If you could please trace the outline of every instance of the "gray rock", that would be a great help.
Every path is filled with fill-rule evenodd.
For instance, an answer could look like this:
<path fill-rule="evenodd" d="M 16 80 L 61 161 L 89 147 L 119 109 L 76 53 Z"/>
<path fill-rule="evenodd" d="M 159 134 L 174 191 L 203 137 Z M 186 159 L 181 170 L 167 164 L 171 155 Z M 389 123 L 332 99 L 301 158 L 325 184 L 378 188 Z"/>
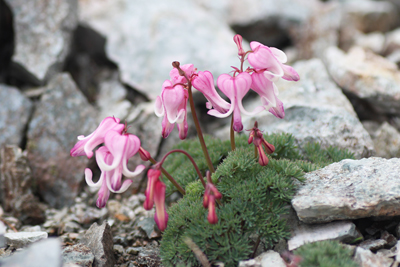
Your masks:
<path fill-rule="evenodd" d="M 400 196 L 400 182 L 397 175 L 400 171 L 400 159 L 395 158 L 388 160 L 374 157 L 369 159 L 353 160 L 347 159 L 330 165 L 322 169 L 305 174 L 306 183 L 299 187 L 298 191 L 292 200 L 292 204 L 300 220 L 304 222 L 311 223 L 329 222 L 335 220 L 353 219 L 377 216 L 396 216 L 400 215 L 400 211 L 398 208 Z"/>
<path fill-rule="evenodd" d="M 17 88 L 5 85 L 0 85 L 0 97 L 1 101 L 0 110 L 0 146 L 8 144 L 12 145 L 20 145 L 25 133 L 24 132 L 30 116 L 33 106 L 31 101 L 23 95 L 20 92 Z"/>
<path fill-rule="evenodd" d="M 355 260 L 359 265 L 360 263 L 360 267 L 389 267 L 393 264 L 393 259 L 384 256 L 380 254 L 375 254 L 368 250 L 358 247 L 356 250 L 355 256 Z"/>
<path fill-rule="evenodd" d="M 400 72 L 395 64 L 371 52 L 359 47 L 353 47 L 347 54 L 335 47 L 331 47 L 326 51 L 325 60 L 328 70 L 331 76 L 342 89 L 369 103 L 376 112 L 387 114 L 400 114 Z"/>
<path fill-rule="evenodd" d="M 94 255 L 93 267 L 103 267 L 114 266 L 115 262 L 113 246 L 113 240 L 110 227 L 105 220 L 101 226 L 100 226 L 95 223 L 87 230 L 84 236 L 81 241 L 85 245 L 90 248 L 90 249 Z"/>
<path fill-rule="evenodd" d="M 0 195 L 4 209 L 12 214 L 25 224 L 42 224 L 45 220 L 45 214 L 44 209 L 37 198 L 32 193 L 32 189 L 34 182 L 32 178 L 32 175 L 26 155 L 19 147 L 6 145 L 0 149 L 0 180 L 1 184 L 0 189 Z"/>
<path fill-rule="evenodd" d="M 97 0 L 89 1 L 80 1 L 80 20 L 82 24 L 91 27 L 107 38 L 106 47 L 106 55 L 117 64 L 121 72 L 121 81 L 138 90 L 150 98 L 154 98 L 160 94 L 163 81 L 169 78 L 169 73 L 172 68 L 171 63 L 175 61 L 180 61 L 182 65 L 191 63 L 200 70 L 210 70 L 215 76 L 230 71 L 230 66 L 239 64 L 237 57 L 237 48 L 233 40 L 234 32 L 219 19 L 215 17 L 190 1 L 177 0 L 167 2 L 160 0 L 142 1 L 114 0 L 102 1 L 100 5 Z M 136 30 L 132 31 L 133 24 Z"/>
<path fill-rule="evenodd" d="M 44 240 L 34 244 L 25 250 L 18 252 L 10 257 L 0 260 L 0 265 L 10 267 L 18 267 L 22 266 L 27 267 L 58 267 L 62 265 L 61 252 L 61 243 L 59 239 L 55 238 L 51 238 Z"/>
<path fill-rule="evenodd" d="M 121 245 L 115 245 L 113 246 L 114 252 L 115 252 L 121 255 L 125 254 L 124 253 L 124 247 Z"/>
<path fill-rule="evenodd" d="M 386 32 L 396 26 L 398 22 L 398 16 L 397 11 L 394 5 L 387 1 L 357 0 L 345 0 L 342 5 L 344 16 L 342 23 L 343 27 L 354 27 L 361 32 L 368 33 L 376 31 Z"/>
<path fill-rule="evenodd" d="M 144 218 L 143 220 L 139 221 L 137 225 L 141 229 L 145 232 L 148 238 L 151 238 L 151 236 L 154 230 L 155 226 L 156 225 L 153 217 L 149 217 L 151 218 Z"/>
<path fill-rule="evenodd" d="M 100 121 L 107 117 L 113 116 L 120 119 L 122 123 L 128 115 L 132 108 L 131 102 L 126 99 L 127 95 L 127 91 L 121 83 L 116 79 L 103 81 L 99 85 L 99 92 L 97 96 L 97 105 L 100 109 L 98 120 Z"/>
<path fill-rule="evenodd" d="M 70 149 L 74 146 L 77 141 L 76 136 L 81 135 L 87 135 L 94 131 L 97 126 L 94 118 L 96 117 L 94 109 L 90 106 L 85 98 L 75 85 L 71 78 L 68 74 L 60 74 L 53 78 L 46 87 L 47 92 L 43 94 L 39 102 L 29 125 L 27 146 L 28 156 L 31 165 L 34 178 L 37 182 L 40 195 L 53 207 L 60 208 L 67 205 L 71 205 L 77 195 L 80 184 L 83 178 L 83 173 L 88 161 L 86 157 L 74 158 L 69 155 Z"/>
<path fill-rule="evenodd" d="M 378 251 L 376 250 L 383 248 L 386 244 L 387 246 L 387 241 L 386 241 L 382 239 L 378 239 L 374 240 L 370 239 L 371 240 L 366 240 L 360 243 L 359 246 L 361 248 L 373 251 Z"/>
<path fill-rule="evenodd" d="M 355 225 L 351 222 L 343 221 L 339 221 L 326 224 L 318 225 L 312 225 L 302 224 L 297 227 L 294 231 L 293 235 L 288 242 L 288 247 L 289 251 L 296 249 L 305 244 L 319 241 L 328 240 L 337 240 L 345 242 L 351 242 L 358 238 L 362 237 L 357 230 Z"/>
<path fill-rule="evenodd" d="M 94 260 L 94 256 L 90 249 L 86 246 L 82 244 L 76 244 L 78 245 L 69 246 L 64 248 L 62 252 L 63 262 L 65 264 L 72 264 L 70 263 L 76 264 L 82 267 L 92 267 L 92 265 Z"/>
<path fill-rule="evenodd" d="M 25 76 L 25 80 L 38 84 L 47 80 L 62 69 L 64 60 L 68 53 L 73 30 L 77 24 L 77 0 L 53 0 L 49 1 L 37 0 L 27 2 L 23 0 L 5 0 L 10 7 L 14 16 L 15 45 L 15 50 L 12 59 L 14 66 L 20 77 Z"/>
<path fill-rule="evenodd" d="M 386 34 L 386 45 L 385 54 L 389 54 L 394 52 L 395 51 L 400 49 L 400 28 L 397 29 Z"/>
<path fill-rule="evenodd" d="M 400 134 L 397 129 L 392 126 L 385 121 L 375 133 L 373 139 L 375 149 L 377 157 L 390 158 L 396 157 L 400 157 Z"/>
<path fill-rule="evenodd" d="M 46 239 L 48 236 L 47 232 L 17 232 L 15 233 L 8 233 L 4 234 L 4 235 L 7 245 L 11 246 L 15 248 L 22 248 L 27 246 L 42 239 Z"/>

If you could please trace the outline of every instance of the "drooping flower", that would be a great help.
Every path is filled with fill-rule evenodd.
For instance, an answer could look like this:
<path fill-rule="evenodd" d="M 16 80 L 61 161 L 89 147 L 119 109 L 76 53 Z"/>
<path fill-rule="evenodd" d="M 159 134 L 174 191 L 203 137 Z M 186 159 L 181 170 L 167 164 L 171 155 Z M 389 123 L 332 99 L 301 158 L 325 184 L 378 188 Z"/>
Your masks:
<path fill-rule="evenodd" d="M 266 46 L 258 42 L 254 41 L 250 43 L 250 47 L 254 51 L 248 55 L 248 61 L 251 66 L 255 69 L 259 71 L 264 69 L 264 76 L 271 81 L 276 81 L 280 78 L 290 81 L 297 81 L 300 79 L 298 74 L 293 68 L 289 66 L 284 64 L 287 60 L 286 54 L 282 51 L 276 48 Z"/>
<path fill-rule="evenodd" d="M 157 225 L 160 230 L 163 231 L 166 229 L 168 220 L 168 215 L 166 211 L 165 204 L 165 194 L 166 186 L 159 178 L 162 172 L 158 169 L 148 169 L 148 179 L 147 188 L 145 193 L 146 197 L 144 204 L 144 209 L 149 210 L 153 208 L 154 202 L 156 207 L 155 218 L 154 218 Z"/>
<path fill-rule="evenodd" d="M 188 93 L 183 86 L 178 84 L 174 85 L 171 81 L 167 80 L 163 83 L 161 96 L 158 96 L 155 103 L 155 114 L 159 117 L 164 116 L 162 123 L 162 134 L 163 138 L 167 138 L 172 131 L 174 127 L 175 123 L 177 123 L 179 134 L 180 139 L 184 140 L 186 138 L 188 129 L 187 120 L 187 107 Z"/>
<path fill-rule="evenodd" d="M 210 109 L 214 108 L 221 113 L 226 113 L 230 109 L 231 105 L 222 98 L 217 92 L 214 85 L 214 81 L 212 73 L 208 71 L 199 71 L 195 77 L 193 78 L 192 83 L 193 87 L 199 91 L 205 96 L 208 101 L 206 104 L 207 108 Z"/>
<path fill-rule="evenodd" d="M 122 184 L 122 173 L 126 178 L 132 178 L 138 175 L 145 169 L 145 165 L 138 165 L 133 173 L 127 167 L 128 160 L 138 152 L 140 147 L 140 141 L 138 137 L 129 133 L 121 133 L 111 130 L 106 133 L 104 140 L 106 149 L 107 148 L 113 159 L 108 163 L 106 161 L 106 153 L 96 153 L 96 161 L 102 171 L 113 171 L 112 176 L 106 180 L 110 191 L 117 193 L 123 192 L 128 188 L 132 181 L 128 179 Z"/>
<path fill-rule="evenodd" d="M 263 106 L 256 107 L 253 112 L 249 112 L 245 110 L 242 104 L 242 100 L 245 95 L 249 91 L 252 81 L 250 74 L 246 72 L 243 72 L 233 77 L 227 74 L 223 74 L 218 77 L 217 84 L 220 90 L 231 100 L 230 108 L 225 114 L 215 109 L 208 111 L 208 114 L 216 117 L 223 118 L 227 117 L 233 113 L 233 127 L 234 131 L 239 132 L 243 130 L 243 125 L 241 119 L 241 113 L 248 115 L 253 115 L 265 109 Z"/>
<path fill-rule="evenodd" d="M 120 119 L 112 117 L 108 117 L 103 120 L 95 131 L 91 134 L 85 137 L 82 135 L 78 137 L 78 141 L 79 140 L 71 150 L 70 155 L 74 157 L 86 155 L 90 159 L 93 155 L 93 150 L 99 145 L 104 142 L 104 137 L 106 133 L 110 130 L 114 130 L 118 132 L 122 132 L 125 126 L 123 124 L 119 124 Z"/>
<path fill-rule="evenodd" d="M 208 214 L 207 218 L 210 224 L 215 224 L 218 222 L 218 218 L 216 214 L 215 205 L 215 199 L 221 199 L 222 195 L 215 186 L 212 182 L 210 173 L 208 171 L 207 174 L 207 182 L 203 199 L 203 206 L 204 208 L 208 208 Z"/>
<path fill-rule="evenodd" d="M 262 132 L 258 129 L 258 125 L 257 120 L 254 124 L 254 127 L 249 131 L 251 131 L 249 135 L 248 144 L 249 144 L 253 143 L 255 146 L 257 150 L 259 157 L 259 163 L 261 166 L 265 166 L 268 164 L 269 160 L 264 151 L 263 146 L 268 154 L 272 154 L 275 150 L 275 146 L 271 144 L 266 141 L 263 136 Z"/>

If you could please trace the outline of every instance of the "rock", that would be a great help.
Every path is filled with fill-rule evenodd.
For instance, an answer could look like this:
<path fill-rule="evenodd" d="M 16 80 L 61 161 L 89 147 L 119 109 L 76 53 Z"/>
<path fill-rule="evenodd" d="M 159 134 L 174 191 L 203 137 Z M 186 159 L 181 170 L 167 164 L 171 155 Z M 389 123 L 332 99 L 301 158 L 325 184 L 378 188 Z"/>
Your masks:
<path fill-rule="evenodd" d="M 400 171 L 400 159 L 396 158 L 388 160 L 381 158 L 372 157 L 367 159 L 355 160 L 346 159 L 328 166 L 324 168 L 305 174 L 306 182 L 300 186 L 298 191 L 292 200 L 292 204 L 300 220 L 307 223 L 314 223 L 327 222 L 335 220 L 341 220 L 362 218 L 376 216 L 396 216 L 400 215 L 400 211 L 398 208 L 400 196 L 400 182 L 397 175 Z"/>
<path fill-rule="evenodd" d="M 252 259 L 244 261 L 240 261 L 239 263 L 239 267 L 267 267 L 272 266 L 281 267 L 285 267 L 287 266 L 284 261 L 281 257 L 280 254 L 272 250 L 268 250 L 268 251 L 261 254 L 254 259 Z"/>
<path fill-rule="evenodd" d="M 0 84 L 0 97 L 1 101 L 0 110 L 0 146 L 8 144 L 11 145 L 21 145 L 22 140 L 25 134 L 24 132 L 30 116 L 32 109 L 33 105 L 31 101 L 22 94 L 20 92 L 17 88 L 5 85 Z"/>
<path fill-rule="evenodd" d="M 124 253 L 124 247 L 121 245 L 114 245 L 113 248 L 115 253 L 117 253 L 121 255 L 125 254 Z"/>
<path fill-rule="evenodd" d="M 387 55 L 392 53 L 395 51 L 400 49 L 400 28 L 397 29 L 386 34 L 386 45 L 385 54 L 387 54 Z"/>
<path fill-rule="evenodd" d="M 337 240 L 345 242 L 352 242 L 357 239 L 361 237 L 362 238 L 361 234 L 357 231 L 356 226 L 351 222 L 343 221 L 339 221 L 321 225 L 312 225 L 302 224 L 294 229 L 294 233 L 288 242 L 288 247 L 289 251 L 296 249 L 305 244 L 319 241 L 328 240 Z"/>
<path fill-rule="evenodd" d="M 358 46 L 369 49 L 373 52 L 377 54 L 382 54 L 384 50 L 385 44 L 386 39 L 384 34 L 380 32 L 372 32 L 374 33 L 366 34 L 360 34 L 355 37 L 355 45 Z"/>
<path fill-rule="evenodd" d="M 350 0 L 348 1 L 342 1 L 344 2 L 342 6 L 344 15 L 342 23 L 343 27 L 354 27 L 358 30 L 362 32 L 367 33 L 378 31 L 383 32 L 390 30 L 397 25 L 398 21 L 398 16 L 397 11 L 394 5 L 388 1 L 356 0 Z"/>
<path fill-rule="evenodd" d="M 108 39 L 105 46 L 107 57 L 118 65 L 121 75 L 121 81 L 136 89 L 153 100 L 160 93 L 162 84 L 172 68 L 171 63 L 175 61 L 180 61 L 182 65 L 191 63 L 200 70 L 210 70 L 216 77 L 222 73 L 229 72 L 232 65 L 238 65 L 237 56 L 237 48 L 232 39 L 234 35 L 233 31 L 219 19 L 213 16 L 191 1 L 177 0 L 168 3 L 161 0 L 146 1 L 110 0 L 99 2 L 96 0 L 80 1 L 80 21 L 83 26 L 92 28 Z M 132 25 L 136 25 L 135 29 L 132 33 Z"/>
<path fill-rule="evenodd" d="M 29 125 L 27 146 L 28 156 L 32 169 L 33 176 L 37 181 L 39 192 L 42 198 L 52 207 L 60 208 L 71 205 L 77 195 L 80 183 L 83 179 L 83 174 L 88 161 L 86 157 L 74 158 L 69 155 L 70 149 L 74 146 L 77 141 L 76 136 L 81 135 L 87 135 L 94 131 L 97 126 L 94 120 L 96 114 L 83 95 L 76 87 L 69 74 L 60 74 L 53 78 L 46 87 L 47 91 L 42 96 L 33 115 L 32 119 Z"/>
<path fill-rule="evenodd" d="M 5 239 L 8 246 L 11 246 L 15 248 L 22 248 L 27 246 L 42 239 L 46 239 L 49 235 L 45 232 L 17 232 L 15 233 L 8 233 L 4 234 Z"/>
<path fill-rule="evenodd" d="M 371 52 L 359 47 L 353 47 L 347 54 L 335 47 L 331 47 L 326 50 L 325 60 L 328 71 L 335 82 L 346 92 L 354 95 L 370 104 L 371 108 L 377 112 L 383 114 L 400 114 L 400 72 L 395 64 Z"/>
<path fill-rule="evenodd" d="M 45 220 L 45 214 L 44 209 L 37 198 L 32 193 L 33 181 L 30 167 L 26 155 L 19 147 L 13 146 L 5 146 L 0 149 L 0 182 L 1 180 L 0 193 L 1 199 L 4 209 L 20 219 L 23 223 L 32 224 L 42 224 Z"/>
<path fill-rule="evenodd" d="M 137 223 L 138 227 L 144 231 L 149 239 L 150 239 L 156 225 L 153 217 L 149 217 L 151 218 L 145 218 Z"/>
<path fill-rule="evenodd" d="M 47 80 L 62 69 L 65 57 L 67 56 L 72 35 L 72 30 L 77 26 L 77 0 L 53 0 L 49 1 L 35 0 L 28 3 L 23 0 L 6 0 L 12 11 L 14 18 L 15 43 L 16 45 L 12 60 L 14 64 L 14 68 L 17 72 L 19 77 L 25 76 L 24 80 L 31 83 L 40 84 Z"/>
<path fill-rule="evenodd" d="M 90 249 L 94 255 L 93 267 L 103 267 L 114 266 L 115 262 L 113 246 L 113 240 L 110 227 L 104 220 L 103 225 L 99 226 L 95 223 L 87 230 L 84 236 L 81 241 L 85 245 L 90 248 Z"/>
<path fill-rule="evenodd" d="M 355 256 L 355 260 L 359 265 L 360 263 L 360 267 L 389 267 L 393 264 L 393 259 L 391 259 L 379 254 L 374 254 L 369 250 L 368 250 L 358 247 L 356 250 Z"/>
<path fill-rule="evenodd" d="M 322 147 L 335 146 L 347 149 L 355 154 L 357 158 L 368 156 L 374 153 L 372 140 L 359 121 L 351 104 L 341 91 L 330 79 L 320 59 L 313 59 L 306 61 L 301 61 L 295 64 L 294 68 L 299 71 L 300 81 L 294 82 L 278 81 L 277 86 L 280 91 L 279 98 L 284 103 L 285 111 L 285 119 L 278 119 L 268 112 L 264 111 L 254 116 L 246 116 L 242 115 L 244 129 L 248 129 L 252 128 L 255 120 L 257 120 L 261 129 L 269 133 L 282 131 L 292 133 L 296 139 L 300 148 L 309 141 L 316 141 L 321 143 Z M 256 100 L 243 103 L 247 111 L 251 111 L 257 106 L 261 104 L 259 97 Z M 229 126 L 217 132 L 216 136 L 224 140 L 229 138 Z"/>
<path fill-rule="evenodd" d="M 72 263 L 82 267 L 92 267 L 93 262 L 94 260 L 94 256 L 91 251 L 88 247 L 82 244 L 76 244 L 78 245 L 69 246 L 64 248 L 62 252 L 63 262 L 65 264 L 70 264 Z"/>
<path fill-rule="evenodd" d="M 378 239 L 374 240 L 370 239 L 364 241 L 359 244 L 359 247 L 367 250 L 376 251 L 382 248 L 386 245 L 387 245 L 387 241 L 382 239 Z"/>
<path fill-rule="evenodd" d="M 375 133 L 373 139 L 374 145 L 376 152 L 377 157 L 389 158 L 400 157 L 400 149 L 399 151 L 400 143 L 400 133 L 392 126 L 385 121 Z"/>
<path fill-rule="evenodd" d="M 97 96 L 97 106 L 101 109 L 98 117 L 98 121 L 102 121 L 104 118 L 112 116 L 118 118 L 123 122 L 130 112 L 132 108 L 132 105 L 130 101 L 126 100 L 127 95 L 127 91 L 121 83 L 117 79 L 113 79 L 104 81 L 99 84 L 99 92 Z"/>
<path fill-rule="evenodd" d="M 0 266 L 8 266 L 41 267 L 58 267 L 62 265 L 61 254 L 61 243 L 59 239 L 55 238 L 51 238 L 44 240 L 34 244 L 26 249 L 11 256 L 0 260 Z"/>

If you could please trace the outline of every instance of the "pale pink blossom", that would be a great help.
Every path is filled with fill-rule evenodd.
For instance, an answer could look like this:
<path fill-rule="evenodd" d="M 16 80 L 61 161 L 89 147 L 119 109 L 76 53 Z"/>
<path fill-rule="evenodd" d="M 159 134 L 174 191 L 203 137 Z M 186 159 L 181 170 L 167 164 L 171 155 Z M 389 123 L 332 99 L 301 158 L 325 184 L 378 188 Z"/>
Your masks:
<path fill-rule="evenodd" d="M 159 117 L 164 116 L 162 123 L 162 137 L 167 138 L 172 131 L 174 126 L 176 122 L 178 127 L 179 132 L 179 136 L 182 140 L 186 138 L 188 129 L 187 118 L 187 108 L 188 92 L 183 86 L 178 84 L 174 86 L 173 82 L 166 80 L 163 84 L 162 89 L 161 96 L 158 96 L 155 103 L 155 114 Z"/>
<path fill-rule="evenodd" d="M 192 83 L 193 87 L 202 93 L 206 98 L 209 102 L 206 103 L 207 108 L 210 109 L 214 108 L 221 113 L 225 113 L 229 110 L 231 105 L 222 98 L 217 92 L 214 85 L 214 81 L 212 73 L 208 71 L 199 71 L 195 77 L 193 78 Z"/>
<path fill-rule="evenodd" d="M 215 109 L 209 110 L 208 114 L 216 117 L 223 118 L 227 117 L 233 113 L 233 127 L 234 131 L 239 132 L 243 129 L 243 125 L 241 119 L 241 113 L 248 115 L 253 115 L 265 109 L 263 106 L 256 107 L 253 112 L 249 112 L 245 110 L 242 104 L 242 100 L 249 90 L 252 82 L 252 79 L 249 73 L 245 72 L 243 72 L 234 77 L 227 74 L 223 74 L 218 77 L 217 84 L 220 90 L 231 100 L 230 108 L 225 114 Z"/>
<path fill-rule="evenodd" d="M 78 141 L 75 146 L 71 149 L 70 154 L 73 157 L 86 155 L 90 159 L 93 155 L 93 150 L 99 145 L 104 142 L 104 137 L 106 133 L 110 130 L 114 130 L 120 132 L 122 132 L 125 126 L 123 124 L 119 124 L 120 120 L 117 118 L 112 117 L 108 117 L 103 120 L 95 131 L 91 134 L 85 137 L 82 135 L 78 137 Z"/>

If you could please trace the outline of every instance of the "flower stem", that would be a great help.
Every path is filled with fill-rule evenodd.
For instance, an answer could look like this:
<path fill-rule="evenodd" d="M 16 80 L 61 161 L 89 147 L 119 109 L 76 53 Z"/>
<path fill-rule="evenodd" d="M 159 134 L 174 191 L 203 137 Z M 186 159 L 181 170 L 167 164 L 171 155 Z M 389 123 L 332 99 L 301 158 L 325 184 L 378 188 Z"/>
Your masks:
<path fill-rule="evenodd" d="M 179 71 L 180 75 L 185 77 L 188 83 L 188 89 L 187 87 L 189 97 L 189 101 L 191 109 L 192 116 L 194 121 L 197 133 L 202 149 L 204 155 L 209 169 L 213 174 L 215 171 L 205 143 L 202 131 L 199 122 L 195 109 L 195 108 L 192 91 L 192 86 L 191 81 L 187 76 L 185 72 L 180 68 L 180 63 L 176 61 L 175 61 L 171 64 Z"/>
<path fill-rule="evenodd" d="M 230 132 L 230 137 L 231 149 L 233 152 L 236 148 L 235 143 L 235 139 L 233 127 L 233 117 L 232 115 L 231 123 Z"/>
<path fill-rule="evenodd" d="M 176 182 L 176 180 L 162 167 L 160 168 L 162 172 L 169 180 L 178 190 L 182 195 L 184 195 L 186 194 L 185 190 Z M 154 164 L 158 164 L 156 163 L 158 162 L 151 157 L 148 159 Z"/>
<path fill-rule="evenodd" d="M 181 153 L 186 155 L 192 163 L 202 183 L 205 189 L 206 185 L 205 182 L 200 170 L 199 169 L 193 158 L 187 152 L 183 150 L 177 149 L 169 151 L 167 154 L 166 153 L 159 163 L 161 165 L 163 164 L 167 156 L 173 153 L 177 153 L 175 152 Z"/>

